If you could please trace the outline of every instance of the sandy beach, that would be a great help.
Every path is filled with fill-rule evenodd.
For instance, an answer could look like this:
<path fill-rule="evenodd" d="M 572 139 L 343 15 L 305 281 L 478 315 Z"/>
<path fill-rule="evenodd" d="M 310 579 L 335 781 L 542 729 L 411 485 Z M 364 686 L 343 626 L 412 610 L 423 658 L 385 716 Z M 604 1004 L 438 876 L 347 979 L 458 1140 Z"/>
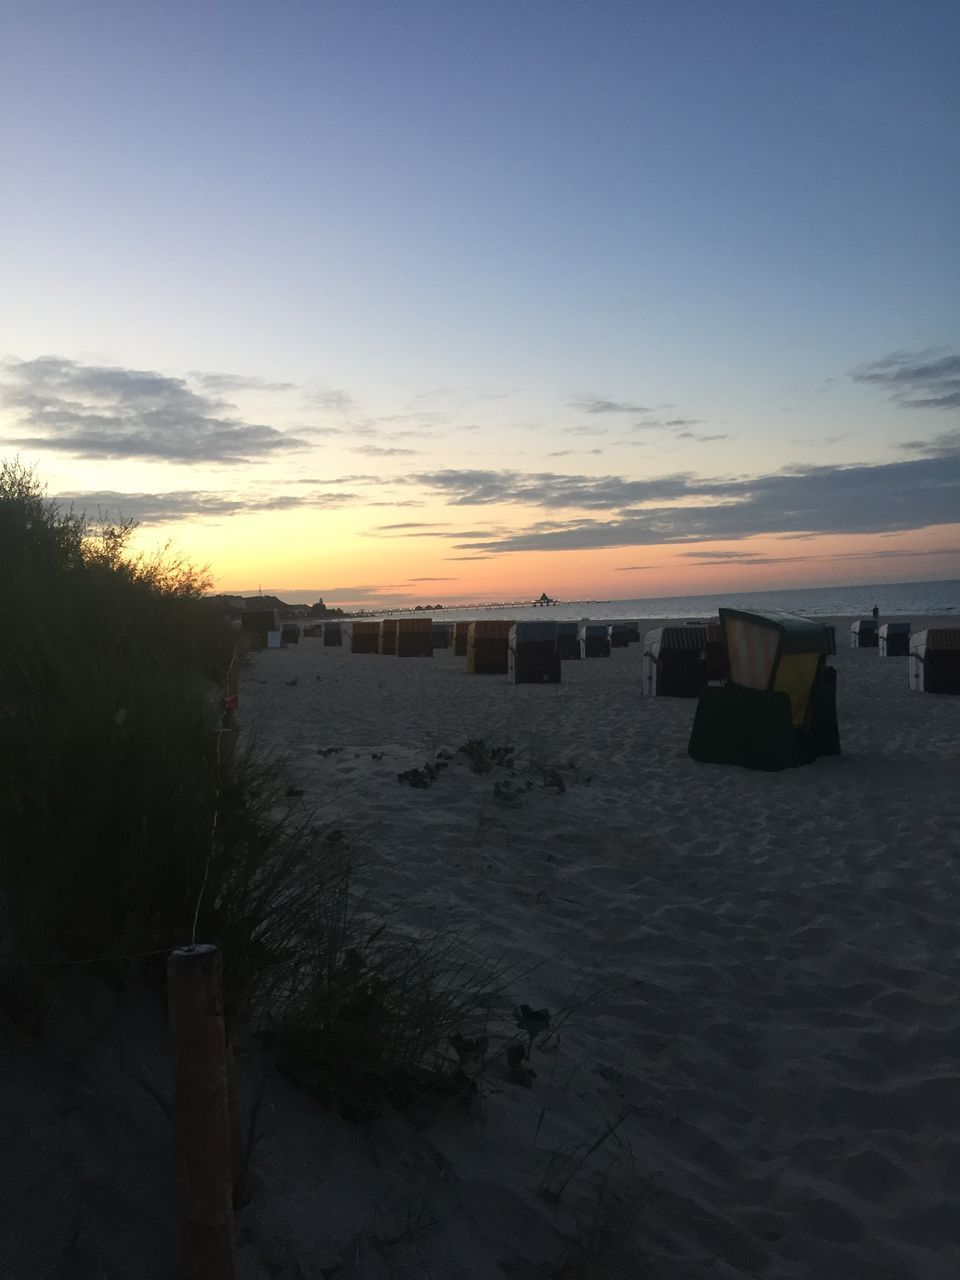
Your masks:
<path fill-rule="evenodd" d="M 363 864 L 359 882 L 371 906 L 401 927 L 460 929 L 466 942 L 528 972 L 501 1002 L 507 1032 L 513 1002 L 570 1014 L 530 1064 L 537 1073 L 530 1090 L 493 1078 L 476 1114 L 444 1121 L 420 1136 L 448 1166 L 466 1218 L 483 1220 L 490 1259 L 548 1260 L 599 1194 L 624 1205 L 639 1195 L 622 1240 L 639 1276 L 953 1278 L 960 1258 L 960 961 L 956 865 L 960 849 L 960 699 L 909 692 L 906 659 L 879 659 L 876 649 L 847 649 L 849 619 L 837 619 L 841 756 L 775 775 L 694 763 L 685 752 L 696 701 L 640 696 L 641 644 L 597 660 L 564 663 L 560 686 L 512 686 L 505 678 L 471 676 L 449 649 L 429 660 L 357 655 L 313 641 L 255 657 L 242 686 L 243 725 L 265 746 L 285 751 L 290 782 L 323 821 L 344 829 Z M 515 749 L 515 770 L 475 774 L 459 748 L 471 738 Z M 446 765 L 430 788 L 398 783 L 397 774 L 438 760 Z M 480 1250 L 450 1276 L 485 1274 Z M 574 1171 L 558 1205 L 542 1192 Z"/>

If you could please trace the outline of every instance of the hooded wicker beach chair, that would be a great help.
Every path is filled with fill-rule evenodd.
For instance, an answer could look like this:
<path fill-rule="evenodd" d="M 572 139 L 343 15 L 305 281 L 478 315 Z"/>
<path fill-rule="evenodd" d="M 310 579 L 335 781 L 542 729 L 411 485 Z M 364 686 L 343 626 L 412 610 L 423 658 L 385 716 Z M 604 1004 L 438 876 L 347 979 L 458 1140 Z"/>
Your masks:
<path fill-rule="evenodd" d="M 709 685 L 701 692 L 688 748 L 691 757 L 702 762 L 735 764 L 758 770 L 774 771 L 809 763 L 818 756 L 841 753 L 836 714 L 836 671 L 825 664 L 829 640 L 824 624 L 790 614 L 753 612 L 720 608 L 720 620 L 728 682 L 720 686 Z"/>
<path fill-rule="evenodd" d="M 911 622 L 892 622 L 883 624 L 879 629 L 879 640 L 878 649 L 880 658 L 903 656 L 910 657 Z"/>
<path fill-rule="evenodd" d="M 379 625 L 378 652 L 382 655 L 388 655 L 395 656 L 397 652 L 397 618 L 386 618 L 381 620 Z"/>
<path fill-rule="evenodd" d="M 942 694 L 960 694 L 960 628 L 941 627 L 924 629 L 911 637 L 909 652 L 909 685 L 912 690 Z"/>
<path fill-rule="evenodd" d="M 850 648 L 862 648 L 877 647 L 879 636 L 878 622 L 874 619 L 860 619 L 851 624 L 850 633 Z"/>
<path fill-rule="evenodd" d="M 430 617 L 423 618 L 397 618 L 396 653 L 398 657 L 418 656 L 433 657 L 433 623 Z"/>
<path fill-rule="evenodd" d="M 579 660 L 581 656 L 579 634 L 579 624 L 575 621 L 562 621 L 557 624 L 558 637 L 557 644 L 559 657 L 563 660 L 574 659 Z"/>
<path fill-rule="evenodd" d="M 645 634 L 641 686 L 643 694 L 651 696 L 697 697 L 708 682 L 707 647 L 707 626 L 668 626 L 655 629 Z"/>
<path fill-rule="evenodd" d="M 479 620 L 471 623 L 468 628 L 466 653 L 467 661 L 467 669 L 470 674 L 508 674 L 508 641 L 510 631 L 514 624 L 513 620 L 497 620 Z"/>
<path fill-rule="evenodd" d="M 375 654 L 379 652 L 380 627 L 379 621 L 354 621 L 350 626 L 350 650 L 352 654 Z"/>
<path fill-rule="evenodd" d="M 510 630 L 508 636 L 508 676 L 512 683 L 561 683 L 561 662 L 557 647 L 558 635 L 558 624 L 547 622 L 518 622 Z"/>
<path fill-rule="evenodd" d="M 434 620 L 432 623 L 432 641 L 434 650 L 439 649 L 447 649 L 451 647 L 453 623 L 439 622 Z"/>
<path fill-rule="evenodd" d="M 465 657 L 467 652 L 468 631 L 471 624 L 470 620 L 460 620 L 453 623 L 452 644 L 455 657 Z"/>
<path fill-rule="evenodd" d="M 580 625 L 579 632 L 580 652 L 582 658 L 603 657 L 610 657 L 611 649 L 609 627 L 606 623 L 585 622 Z"/>

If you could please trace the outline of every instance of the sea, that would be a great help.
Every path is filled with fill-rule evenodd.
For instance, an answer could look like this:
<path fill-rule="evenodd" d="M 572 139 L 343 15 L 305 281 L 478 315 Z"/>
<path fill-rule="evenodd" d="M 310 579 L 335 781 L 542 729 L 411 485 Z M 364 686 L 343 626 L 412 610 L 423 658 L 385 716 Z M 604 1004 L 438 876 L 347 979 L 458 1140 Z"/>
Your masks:
<path fill-rule="evenodd" d="M 876 605 L 882 618 L 960 614 L 960 580 L 940 581 L 838 586 L 769 591 L 725 592 L 718 594 L 594 600 L 561 601 L 544 607 L 527 602 L 489 602 L 460 607 L 443 607 L 443 618 L 501 618 L 506 611 L 512 619 L 532 619 L 695 618 L 715 616 L 719 606 L 767 611 L 774 610 L 814 617 L 838 616 L 869 617 Z M 371 612 L 368 616 L 416 616 L 414 609 Z M 422 612 L 439 614 L 425 603 Z"/>

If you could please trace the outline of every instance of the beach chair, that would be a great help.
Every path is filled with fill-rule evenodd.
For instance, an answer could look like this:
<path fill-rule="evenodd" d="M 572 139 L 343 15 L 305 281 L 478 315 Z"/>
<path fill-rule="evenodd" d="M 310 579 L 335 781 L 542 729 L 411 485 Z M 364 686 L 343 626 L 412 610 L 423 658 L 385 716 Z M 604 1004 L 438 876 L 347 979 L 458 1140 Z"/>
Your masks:
<path fill-rule="evenodd" d="M 604 657 L 609 657 L 611 653 L 609 626 L 603 623 L 595 623 L 585 622 L 580 625 L 579 632 L 579 641 L 581 658 Z"/>
<path fill-rule="evenodd" d="M 877 647 L 879 638 L 878 622 L 874 619 L 860 619 L 851 624 L 850 631 L 850 648 L 858 648 Z"/>
<path fill-rule="evenodd" d="M 688 749 L 691 758 L 702 762 L 735 764 L 758 770 L 774 771 L 809 763 L 819 755 L 841 754 L 836 714 L 836 671 L 825 663 L 829 641 L 824 624 L 790 614 L 753 612 L 720 608 L 720 622 L 728 681 L 723 686 L 708 685 L 700 694 Z"/>
<path fill-rule="evenodd" d="M 884 623 L 879 629 L 879 638 L 878 651 L 881 658 L 900 656 L 909 657 L 910 651 L 911 626 L 909 622 Z"/>
<path fill-rule="evenodd" d="M 275 609 L 267 609 L 265 610 L 246 610 L 240 613 L 240 621 L 241 631 L 263 634 L 269 631 L 280 631 L 279 612 Z"/>
<path fill-rule="evenodd" d="M 379 621 L 354 621 L 350 626 L 350 650 L 352 654 L 375 654 L 379 652 L 380 627 Z"/>
<path fill-rule="evenodd" d="M 557 647 L 558 633 L 558 624 L 545 622 L 524 622 L 515 624 L 508 633 L 508 677 L 512 683 L 561 683 L 561 662 Z"/>
<path fill-rule="evenodd" d="M 508 674 L 509 666 L 509 633 L 514 624 L 513 620 L 479 620 L 470 624 L 468 629 L 466 654 L 468 674 Z"/>
<path fill-rule="evenodd" d="M 558 655 L 561 660 L 581 659 L 579 635 L 579 624 L 575 621 L 562 621 L 557 624 L 557 643 Z"/>
<path fill-rule="evenodd" d="M 459 657 L 465 657 L 467 652 L 468 630 L 469 632 L 470 621 L 464 620 L 459 620 L 453 624 L 452 641 L 454 656 Z"/>
<path fill-rule="evenodd" d="M 707 626 L 672 626 L 657 628 L 645 634 L 642 664 L 641 692 L 649 696 L 698 697 L 708 682 L 707 647 Z"/>
<path fill-rule="evenodd" d="M 281 628 L 281 645 L 283 647 L 294 644 L 298 644 L 300 636 L 300 626 L 294 623 L 284 623 Z"/>
<path fill-rule="evenodd" d="M 433 623 L 430 617 L 424 618 L 397 618 L 396 653 L 398 657 L 433 657 Z"/>
<path fill-rule="evenodd" d="M 942 694 L 960 694 L 960 628 L 927 628 L 910 637 L 909 656 L 909 686 L 911 690 Z"/>
<path fill-rule="evenodd" d="M 281 626 L 278 611 L 274 609 L 260 610 L 251 609 L 240 613 L 240 627 L 246 638 L 249 647 L 256 650 L 280 647 Z"/>
<path fill-rule="evenodd" d="M 341 621 L 328 621 L 323 624 L 323 642 L 325 647 L 342 647 L 343 643 L 343 631 Z"/>
<path fill-rule="evenodd" d="M 397 620 L 393 618 L 381 620 L 379 624 L 378 651 L 381 655 L 388 655 L 395 656 L 397 652 Z"/>
<path fill-rule="evenodd" d="M 615 622 L 610 624 L 609 628 L 611 649 L 616 648 L 627 648 L 630 642 L 629 637 L 629 628 L 627 624 L 622 622 Z"/>
<path fill-rule="evenodd" d="M 433 649 L 447 649 L 451 647 L 451 641 L 453 624 L 449 623 L 432 621 L 432 637 Z"/>

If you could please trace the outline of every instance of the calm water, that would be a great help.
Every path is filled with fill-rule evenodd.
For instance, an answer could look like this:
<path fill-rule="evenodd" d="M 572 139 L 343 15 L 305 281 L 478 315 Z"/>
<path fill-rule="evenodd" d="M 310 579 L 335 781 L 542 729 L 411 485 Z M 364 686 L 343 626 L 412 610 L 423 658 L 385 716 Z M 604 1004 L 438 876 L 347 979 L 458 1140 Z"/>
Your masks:
<path fill-rule="evenodd" d="M 713 595 L 621 599 L 601 601 L 564 602 L 548 608 L 510 605 L 486 607 L 444 608 L 442 616 L 449 619 L 503 616 L 505 611 L 512 618 L 574 619 L 587 618 L 683 618 L 715 615 L 719 606 L 780 610 L 810 616 L 869 616 L 874 605 L 879 605 L 882 618 L 960 613 L 960 580 L 921 583 L 898 583 L 756 592 L 730 592 Z M 413 611 L 398 611 L 393 616 L 407 616 Z"/>

